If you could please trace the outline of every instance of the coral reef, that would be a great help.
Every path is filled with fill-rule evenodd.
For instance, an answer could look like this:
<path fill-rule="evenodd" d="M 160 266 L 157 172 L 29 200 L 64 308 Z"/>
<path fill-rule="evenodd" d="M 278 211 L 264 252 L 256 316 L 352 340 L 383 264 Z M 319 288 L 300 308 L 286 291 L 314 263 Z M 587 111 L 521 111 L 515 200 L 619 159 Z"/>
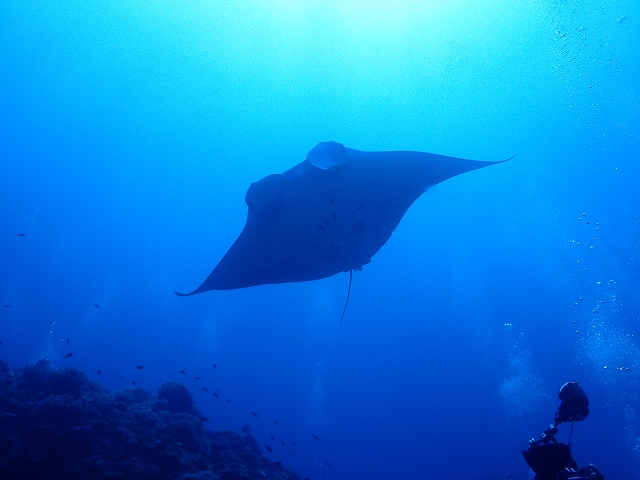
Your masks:
<path fill-rule="evenodd" d="M 141 387 L 123 389 L 114 395 L 76 369 L 52 369 L 45 359 L 23 369 L 12 370 L 6 361 L 0 360 L 0 479 L 36 478 L 45 480 L 64 479 L 125 479 L 240 480 L 264 479 L 271 480 L 301 480 L 300 476 L 263 455 L 253 437 L 226 430 L 213 432 L 204 429 L 203 418 L 196 409 L 193 397 L 185 385 L 168 381 L 159 390 L 157 396 Z"/>

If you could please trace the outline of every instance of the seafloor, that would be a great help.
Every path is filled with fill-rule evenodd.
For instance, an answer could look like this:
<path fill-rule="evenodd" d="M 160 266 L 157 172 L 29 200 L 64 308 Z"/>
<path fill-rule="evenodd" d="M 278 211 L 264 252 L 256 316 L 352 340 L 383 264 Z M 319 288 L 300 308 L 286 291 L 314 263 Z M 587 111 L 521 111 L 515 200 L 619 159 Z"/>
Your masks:
<path fill-rule="evenodd" d="M 262 454 L 255 439 L 229 430 L 212 432 L 204 429 L 203 416 L 195 409 L 193 397 L 186 386 L 172 382 L 164 383 L 156 395 L 142 387 L 127 388 L 113 394 L 75 368 L 53 369 L 45 359 L 22 369 L 12 370 L 6 361 L 0 360 L 0 479 L 173 479 L 242 480 L 259 479 L 282 480 L 301 480 L 300 476 Z"/>

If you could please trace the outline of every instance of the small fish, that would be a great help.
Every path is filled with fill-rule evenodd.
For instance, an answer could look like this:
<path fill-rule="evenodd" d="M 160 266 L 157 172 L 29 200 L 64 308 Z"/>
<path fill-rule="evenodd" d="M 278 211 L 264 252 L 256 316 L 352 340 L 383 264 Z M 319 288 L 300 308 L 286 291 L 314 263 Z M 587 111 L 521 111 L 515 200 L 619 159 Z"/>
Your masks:
<path fill-rule="evenodd" d="M 290 442 L 292 445 L 297 447 L 297 443 L 293 442 L 295 441 L 290 441 Z"/>
<path fill-rule="evenodd" d="M 142 365 L 138 365 L 136 368 L 140 370 L 144 369 L 144 366 Z"/>
<path fill-rule="evenodd" d="M 204 387 L 202 387 L 203 392 L 204 391 L 208 391 L 208 388 Z"/>
<path fill-rule="evenodd" d="M 256 412 L 252 411 L 249 412 L 254 416 L 254 417 L 259 418 L 258 414 Z"/>
<path fill-rule="evenodd" d="M 274 425 L 276 425 L 277 427 L 278 422 L 276 421 L 275 420 Z"/>
<path fill-rule="evenodd" d="M 0 346 L 2 344 L 1 340 L 0 342 Z"/>
<path fill-rule="evenodd" d="M 70 342 L 69 338 L 66 339 L 67 344 L 71 343 Z"/>
<path fill-rule="evenodd" d="M 17 236 L 20 237 L 26 237 L 26 234 L 22 233 L 18 233 Z M 621 23 L 620 21 L 619 23 Z"/>
<path fill-rule="evenodd" d="M 327 460 L 323 461 L 330 467 L 332 468 L 332 466 Z"/>
<path fill-rule="evenodd" d="M 69 358 L 73 356 L 73 353 L 69 352 L 71 353 L 67 353 L 66 356 L 65 354 L 63 358 Z"/>
<path fill-rule="evenodd" d="M 218 388 L 214 393 L 213 391 L 213 395 L 215 398 L 219 398 L 218 392 Z"/>
<path fill-rule="evenodd" d="M 268 452 L 272 452 L 272 449 L 269 445 L 265 445 L 265 447 Z"/>
<path fill-rule="evenodd" d="M 208 418 L 203 416 L 202 418 L 201 416 L 202 421 L 204 422 L 208 422 L 209 420 Z"/>
<path fill-rule="evenodd" d="M 217 367 L 217 366 L 214 362 L 213 366 L 215 370 Z"/>
<path fill-rule="evenodd" d="M 137 385 L 135 381 L 130 382 L 134 385 Z"/>
<path fill-rule="evenodd" d="M 284 440 L 281 440 L 281 443 L 284 447 L 285 444 Z"/>
<path fill-rule="evenodd" d="M 182 370 L 180 370 L 180 373 L 184 375 L 186 375 L 186 372 Z"/>
<path fill-rule="evenodd" d="M 227 400 L 228 403 L 232 401 L 231 400 L 229 397 Z"/>
<path fill-rule="evenodd" d="M 4 305 L 5 308 L 9 308 L 12 306 L 9 304 Z"/>
<path fill-rule="evenodd" d="M 95 303 L 94 302 L 94 307 L 100 309 L 101 308 L 100 305 L 99 305 Z"/>
<path fill-rule="evenodd" d="M 197 376 L 199 377 L 194 377 L 194 380 L 201 380 L 201 377 Z"/>
<path fill-rule="evenodd" d="M 244 426 L 243 424 L 242 430 L 245 434 L 249 434 L 252 430 L 251 426 L 249 424 L 245 424 Z"/>
<path fill-rule="evenodd" d="M 312 437 L 316 439 L 318 441 L 320 441 L 320 439 L 314 434 L 312 434 Z"/>
<path fill-rule="evenodd" d="M 97 370 L 98 375 L 102 375 L 102 371 L 101 370 Z"/>
<path fill-rule="evenodd" d="M 275 440 L 275 437 L 272 435 L 270 435 L 270 438 L 273 440 Z"/>
<path fill-rule="evenodd" d="M 55 324 L 53 323 L 55 322 L 51 321 L 49 322 L 50 326 L 53 326 Z"/>
<path fill-rule="evenodd" d="M 280 467 L 282 464 L 282 462 L 280 461 L 276 461 L 275 463 L 274 461 L 274 466 L 276 467 Z"/>

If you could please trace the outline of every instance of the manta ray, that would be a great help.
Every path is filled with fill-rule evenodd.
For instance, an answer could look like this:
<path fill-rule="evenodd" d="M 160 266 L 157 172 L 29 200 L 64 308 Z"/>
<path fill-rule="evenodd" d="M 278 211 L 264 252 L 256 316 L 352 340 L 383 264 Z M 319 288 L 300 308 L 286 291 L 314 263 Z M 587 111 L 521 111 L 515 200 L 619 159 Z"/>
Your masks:
<path fill-rule="evenodd" d="M 350 272 L 350 285 L 352 270 L 361 270 L 389 239 L 407 210 L 428 188 L 454 176 L 501 162 L 483 162 L 415 151 L 367 152 L 349 148 L 337 142 L 321 142 L 309 152 L 305 160 L 283 173 L 270 175 L 250 185 L 245 197 L 248 210 L 246 225 L 237 239 L 203 283 L 189 294 L 174 292 L 181 297 L 213 290 L 230 290 L 262 285 L 309 281 L 325 278 L 341 272 Z"/>

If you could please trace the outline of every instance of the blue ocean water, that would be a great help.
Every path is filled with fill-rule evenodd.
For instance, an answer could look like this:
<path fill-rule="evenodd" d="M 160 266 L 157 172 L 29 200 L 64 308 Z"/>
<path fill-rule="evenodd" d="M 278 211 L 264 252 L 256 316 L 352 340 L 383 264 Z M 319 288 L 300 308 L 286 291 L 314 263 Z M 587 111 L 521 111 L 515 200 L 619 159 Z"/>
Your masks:
<path fill-rule="evenodd" d="M 210 428 L 239 430 L 248 423 L 259 443 L 273 446 L 270 456 L 311 479 L 531 479 L 520 451 L 553 420 L 558 388 L 567 380 L 578 380 L 591 399 L 591 416 L 575 425 L 571 440 L 577 464 L 595 463 L 609 479 L 640 479 L 640 271 L 640 54 L 640 4 L 632 0 L 518 0 L 263 2 L 104 2 L 8 0 L 0 5 L 0 357 L 17 368 L 47 357 L 55 367 L 78 367 L 113 391 L 135 384 L 154 390 L 168 380 L 186 382 Z M 330 139 L 360 150 L 417 150 L 480 160 L 513 160 L 451 179 L 427 191 L 410 209 L 389 241 L 363 270 L 354 274 L 350 303 L 343 324 L 339 323 L 348 285 L 347 273 L 308 283 L 272 285 L 179 298 L 173 292 L 197 288 L 234 241 L 246 221 L 245 191 L 252 182 L 297 165 L 317 143 Z M 567 442 L 570 427 L 562 424 L 558 439 Z"/>

